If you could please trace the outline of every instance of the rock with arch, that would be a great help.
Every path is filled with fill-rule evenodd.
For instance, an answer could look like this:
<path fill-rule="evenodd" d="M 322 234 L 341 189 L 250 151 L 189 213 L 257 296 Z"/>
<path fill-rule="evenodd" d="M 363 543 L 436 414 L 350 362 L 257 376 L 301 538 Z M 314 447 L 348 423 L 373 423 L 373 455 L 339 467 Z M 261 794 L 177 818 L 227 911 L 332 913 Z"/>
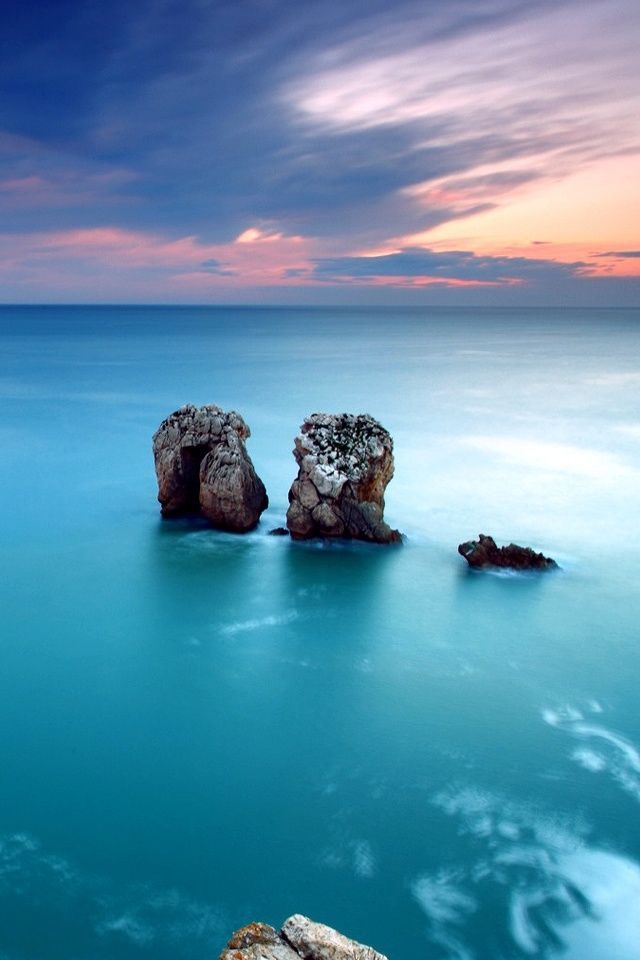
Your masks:
<path fill-rule="evenodd" d="M 256 473 L 244 443 L 250 435 L 249 427 L 236 411 L 226 412 L 214 404 L 198 407 L 188 404 L 166 417 L 152 438 L 161 514 L 166 517 L 199 514 L 220 529 L 236 532 L 245 532 L 255 527 L 269 503 L 264 485 Z"/>

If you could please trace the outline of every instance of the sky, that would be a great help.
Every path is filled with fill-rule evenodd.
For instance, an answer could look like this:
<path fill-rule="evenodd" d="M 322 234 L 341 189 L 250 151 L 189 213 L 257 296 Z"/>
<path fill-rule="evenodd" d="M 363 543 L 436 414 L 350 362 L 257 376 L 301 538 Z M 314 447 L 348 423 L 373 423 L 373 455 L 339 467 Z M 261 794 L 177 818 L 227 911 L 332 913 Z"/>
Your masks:
<path fill-rule="evenodd" d="M 634 0 L 134 0 L 4 0 L 0 38 L 0 302 L 547 304 L 632 306 L 640 300 L 640 4 Z"/>

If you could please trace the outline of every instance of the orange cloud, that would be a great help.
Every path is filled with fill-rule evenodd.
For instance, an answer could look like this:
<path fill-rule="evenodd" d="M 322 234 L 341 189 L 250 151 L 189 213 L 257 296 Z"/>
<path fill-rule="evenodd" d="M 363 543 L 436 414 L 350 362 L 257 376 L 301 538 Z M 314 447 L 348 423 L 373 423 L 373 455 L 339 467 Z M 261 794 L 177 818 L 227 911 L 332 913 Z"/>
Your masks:
<path fill-rule="evenodd" d="M 464 279 L 453 276 L 422 276 L 416 277 L 399 275 L 401 276 L 374 276 L 367 279 L 367 285 L 378 287 L 394 287 L 417 288 L 435 287 L 452 288 L 484 288 L 514 286 L 522 286 L 523 280 L 516 278 L 509 278 L 497 280 Z"/>
<path fill-rule="evenodd" d="M 481 198 L 483 178 L 488 175 L 482 169 L 456 181 L 462 190 L 452 202 L 457 205 L 456 218 L 431 229 L 390 240 L 390 245 L 399 247 L 422 246 L 437 250 L 464 248 L 480 256 L 522 256 L 532 259 L 556 260 L 560 263 L 586 262 L 581 271 L 584 276 L 640 276 L 640 259 L 635 257 L 611 257 L 607 251 L 632 251 L 640 246 L 640 192 L 638 188 L 638 154 L 617 157 L 604 157 L 562 177 L 552 177 L 545 166 L 539 178 L 496 193 L 490 208 L 473 209 L 473 201 Z M 433 184 L 416 185 L 410 189 L 417 202 L 423 203 L 442 195 L 454 178 L 444 178 Z M 470 181 L 472 186 L 465 194 L 464 184 Z M 465 212 L 464 204 L 472 208 Z"/>

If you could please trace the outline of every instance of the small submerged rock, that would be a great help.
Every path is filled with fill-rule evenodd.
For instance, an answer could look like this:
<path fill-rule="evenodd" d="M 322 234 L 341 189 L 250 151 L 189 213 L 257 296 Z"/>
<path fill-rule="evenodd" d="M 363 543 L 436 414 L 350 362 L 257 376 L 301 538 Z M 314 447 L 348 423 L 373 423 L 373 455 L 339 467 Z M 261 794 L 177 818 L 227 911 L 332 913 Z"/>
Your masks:
<path fill-rule="evenodd" d="M 365 960 L 388 960 L 384 956 L 370 947 L 361 944 L 344 936 L 332 928 L 301 915 L 293 915 L 286 920 L 279 932 L 267 924 L 254 922 L 235 932 L 220 956 L 219 960 Z"/>
<path fill-rule="evenodd" d="M 290 489 L 287 526 L 294 539 L 343 537 L 384 543 L 401 542 L 401 533 L 390 528 L 383 518 L 385 490 L 394 473 L 393 446 L 390 434 L 370 415 L 332 414 L 315 413 L 305 420 L 295 441 L 294 455 L 299 467 L 299 472 Z"/>
<path fill-rule="evenodd" d="M 284 527 L 277 527 L 268 531 L 269 535 L 274 536 L 289 536 L 289 531 Z"/>
<path fill-rule="evenodd" d="M 153 438 L 153 450 L 162 515 L 167 517 L 199 513 L 217 527 L 234 532 L 245 532 L 255 527 L 268 502 L 265 487 L 255 471 L 244 442 L 250 435 L 249 427 L 236 411 L 225 412 L 215 405 L 196 406 L 188 404 L 164 419 Z"/>
<path fill-rule="evenodd" d="M 492 537 L 480 534 L 478 540 L 470 541 L 458 545 L 458 551 L 467 561 L 472 568 L 494 567 L 507 568 L 518 570 L 538 570 L 554 568 L 558 566 L 554 560 L 534 551 L 532 548 L 519 546 L 512 543 L 506 546 L 498 547 Z"/>

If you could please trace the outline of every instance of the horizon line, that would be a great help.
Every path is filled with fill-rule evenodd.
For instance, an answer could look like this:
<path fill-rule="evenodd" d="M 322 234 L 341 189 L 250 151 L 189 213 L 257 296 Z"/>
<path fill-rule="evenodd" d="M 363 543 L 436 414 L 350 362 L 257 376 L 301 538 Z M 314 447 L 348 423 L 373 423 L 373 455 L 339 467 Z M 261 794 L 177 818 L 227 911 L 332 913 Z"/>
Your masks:
<path fill-rule="evenodd" d="M 398 303 L 380 304 L 329 303 L 325 304 L 301 303 L 277 303 L 239 302 L 195 303 L 183 302 L 179 303 L 167 302 L 100 302 L 96 301 L 76 302 L 58 301 L 34 302 L 20 301 L 4 302 L 0 301 L 0 309 L 22 307 L 34 308 L 47 307 L 103 308 L 125 307 L 130 308 L 205 309 L 277 309 L 292 310 L 301 308 L 322 310 L 333 309 L 360 309 L 365 310 L 376 309 L 380 310 L 397 309 L 412 310 L 435 309 L 449 309 L 453 310 L 468 309 L 490 310 L 501 309 L 535 310 L 540 309 L 594 310 L 624 310 L 629 311 L 640 310 L 640 304 L 634 305 L 588 305 L 559 303 L 509 304 L 472 303 L 468 304 L 435 303 L 415 304 Z"/>

